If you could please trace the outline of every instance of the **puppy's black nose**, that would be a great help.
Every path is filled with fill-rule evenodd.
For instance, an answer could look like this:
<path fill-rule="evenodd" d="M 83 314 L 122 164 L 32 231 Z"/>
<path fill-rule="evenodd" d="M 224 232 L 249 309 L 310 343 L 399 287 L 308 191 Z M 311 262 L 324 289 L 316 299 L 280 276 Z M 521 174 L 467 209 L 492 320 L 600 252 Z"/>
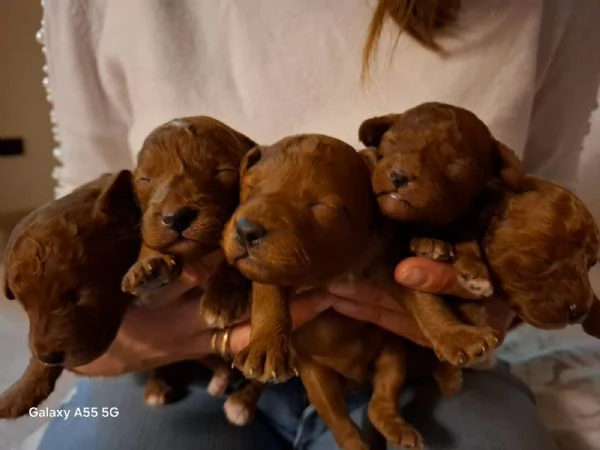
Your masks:
<path fill-rule="evenodd" d="M 256 245 L 261 238 L 266 234 L 266 229 L 261 225 L 242 218 L 237 221 L 236 226 L 236 231 L 238 239 L 241 243 L 247 246 Z"/>
<path fill-rule="evenodd" d="M 56 351 L 58 352 L 53 352 L 41 354 L 38 355 L 38 359 L 43 363 L 49 365 L 59 365 L 63 363 L 65 359 L 65 355 L 64 352 Z"/>
<path fill-rule="evenodd" d="M 162 223 L 166 226 L 179 233 L 181 233 L 189 228 L 197 217 L 198 215 L 198 211 L 190 208 L 182 208 L 174 212 L 170 212 L 163 214 L 162 219 Z"/>
<path fill-rule="evenodd" d="M 585 309 L 579 307 L 579 306 L 573 304 L 569 306 L 569 322 L 572 324 L 576 324 L 580 323 L 584 320 L 587 315 L 588 311 Z"/>
<path fill-rule="evenodd" d="M 405 186 L 409 181 L 409 177 L 406 176 L 406 175 L 399 171 L 395 170 L 390 170 L 389 175 L 390 179 L 393 185 L 396 189 L 399 189 Z"/>

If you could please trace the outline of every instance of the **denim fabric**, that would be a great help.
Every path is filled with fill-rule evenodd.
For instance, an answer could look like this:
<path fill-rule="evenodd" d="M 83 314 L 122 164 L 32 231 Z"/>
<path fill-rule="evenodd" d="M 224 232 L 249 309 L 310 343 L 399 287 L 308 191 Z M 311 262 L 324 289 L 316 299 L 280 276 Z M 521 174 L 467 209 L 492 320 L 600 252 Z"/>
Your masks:
<path fill-rule="evenodd" d="M 137 377 L 125 376 L 115 379 L 79 381 L 76 394 L 61 407 L 72 412 L 68 420 L 56 419 L 49 423 L 38 450 L 202 450 L 206 449 L 233 450 L 331 450 L 339 448 L 307 399 L 299 380 L 269 387 L 261 398 L 256 419 L 250 426 L 239 428 L 229 425 L 221 412 L 224 399 L 208 396 L 201 384 L 192 388 L 188 396 L 177 403 L 152 409 L 143 404 L 143 382 Z M 553 450 L 557 449 L 537 416 L 535 403 L 529 390 L 502 366 L 492 371 L 471 371 L 466 373 L 463 392 L 456 396 L 440 400 L 433 384 L 408 386 L 400 401 L 404 416 L 424 435 L 428 450 Z M 373 449 L 385 449 L 385 443 L 368 422 L 366 414 L 369 391 L 352 394 L 348 400 L 348 408 L 354 421 L 360 426 Z M 119 416 L 114 418 L 72 417 L 77 407 L 118 408 Z"/>

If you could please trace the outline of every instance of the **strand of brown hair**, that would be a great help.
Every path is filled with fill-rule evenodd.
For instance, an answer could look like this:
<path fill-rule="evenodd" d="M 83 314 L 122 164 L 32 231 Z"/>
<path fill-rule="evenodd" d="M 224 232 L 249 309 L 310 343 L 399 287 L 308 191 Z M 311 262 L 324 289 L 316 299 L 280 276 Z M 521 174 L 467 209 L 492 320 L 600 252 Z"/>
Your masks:
<path fill-rule="evenodd" d="M 442 49 L 436 40 L 436 36 L 439 31 L 455 23 L 460 7 L 460 0 L 379 0 L 376 7 L 369 26 L 368 36 L 363 50 L 362 73 L 363 81 L 367 78 L 370 68 L 371 60 L 377 48 L 386 18 L 391 18 L 399 28 L 399 33 L 405 32 L 426 48 L 440 53 Z"/>

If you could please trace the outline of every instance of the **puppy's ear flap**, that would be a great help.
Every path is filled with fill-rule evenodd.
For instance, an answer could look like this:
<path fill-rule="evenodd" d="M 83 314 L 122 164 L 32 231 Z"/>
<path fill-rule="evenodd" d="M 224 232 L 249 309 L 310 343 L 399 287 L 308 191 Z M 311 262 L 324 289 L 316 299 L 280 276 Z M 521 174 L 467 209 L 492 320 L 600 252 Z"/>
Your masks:
<path fill-rule="evenodd" d="M 6 299 L 10 300 L 14 300 L 17 298 L 16 297 L 8 285 L 8 279 L 5 273 L 3 283 L 3 292 Z"/>
<path fill-rule="evenodd" d="M 493 146 L 493 165 L 494 175 L 499 179 L 510 189 L 517 191 L 522 190 L 525 174 L 525 170 L 523 164 L 516 154 L 512 150 L 502 143 L 496 140 L 495 139 Z"/>
<path fill-rule="evenodd" d="M 401 116 L 401 114 L 390 114 L 387 115 L 375 117 L 365 120 L 359 127 L 359 139 L 366 147 L 378 147 L 383 136 L 389 129 Z"/>
<path fill-rule="evenodd" d="M 262 155 L 262 151 L 260 146 L 256 145 L 246 153 L 240 164 L 240 178 L 243 177 L 247 170 L 248 170 L 261 159 Z"/>
<path fill-rule="evenodd" d="M 131 171 L 127 170 L 123 170 L 111 176 L 109 180 L 97 199 L 95 206 L 94 214 L 98 217 L 119 219 L 125 217 L 130 217 L 134 214 L 139 216 L 139 208 L 136 201 L 133 184 L 133 175 Z"/>
<path fill-rule="evenodd" d="M 582 324 L 583 329 L 587 334 L 600 339 L 600 301 L 594 294 L 594 298 L 589 312 Z"/>
<path fill-rule="evenodd" d="M 376 165 L 379 160 L 378 150 L 374 147 L 368 147 L 358 152 L 358 153 L 365 163 L 369 171 L 369 174 L 373 172 Z"/>

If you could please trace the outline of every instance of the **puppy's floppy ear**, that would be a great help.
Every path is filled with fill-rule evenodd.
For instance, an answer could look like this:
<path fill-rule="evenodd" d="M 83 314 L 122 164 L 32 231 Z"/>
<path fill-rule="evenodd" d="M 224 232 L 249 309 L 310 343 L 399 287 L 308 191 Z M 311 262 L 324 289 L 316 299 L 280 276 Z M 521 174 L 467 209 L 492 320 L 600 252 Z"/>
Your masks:
<path fill-rule="evenodd" d="M 8 285 L 8 278 L 5 272 L 3 283 L 3 292 L 6 299 L 11 300 L 15 300 L 16 298 L 14 294 Z"/>
<path fill-rule="evenodd" d="M 582 324 L 583 329 L 587 334 L 600 339 L 600 301 L 594 294 L 594 298 L 589 312 Z"/>
<path fill-rule="evenodd" d="M 499 179 L 509 188 L 513 190 L 518 191 L 523 188 L 523 180 L 525 176 L 525 170 L 523 164 L 518 157 L 512 150 L 502 143 L 494 139 L 493 148 L 493 165 L 494 175 Z"/>
<path fill-rule="evenodd" d="M 373 147 L 368 147 L 358 152 L 358 153 L 365 163 L 370 173 L 372 173 L 380 158 L 378 152 L 377 148 Z"/>
<path fill-rule="evenodd" d="M 395 122 L 399 120 L 402 114 L 389 114 L 382 116 L 375 117 L 365 120 L 359 127 L 359 139 L 366 147 L 378 147 L 383 136 Z"/>
<path fill-rule="evenodd" d="M 122 170 L 112 176 L 97 199 L 94 210 L 94 215 L 98 217 L 119 219 L 125 217 L 130 217 L 133 215 L 140 215 L 135 196 L 133 184 L 133 175 L 131 171 L 127 170 Z"/>
<path fill-rule="evenodd" d="M 261 147 L 257 145 L 248 151 L 243 158 L 240 164 L 240 177 L 243 177 L 247 170 L 248 170 L 262 158 L 262 152 Z"/>

